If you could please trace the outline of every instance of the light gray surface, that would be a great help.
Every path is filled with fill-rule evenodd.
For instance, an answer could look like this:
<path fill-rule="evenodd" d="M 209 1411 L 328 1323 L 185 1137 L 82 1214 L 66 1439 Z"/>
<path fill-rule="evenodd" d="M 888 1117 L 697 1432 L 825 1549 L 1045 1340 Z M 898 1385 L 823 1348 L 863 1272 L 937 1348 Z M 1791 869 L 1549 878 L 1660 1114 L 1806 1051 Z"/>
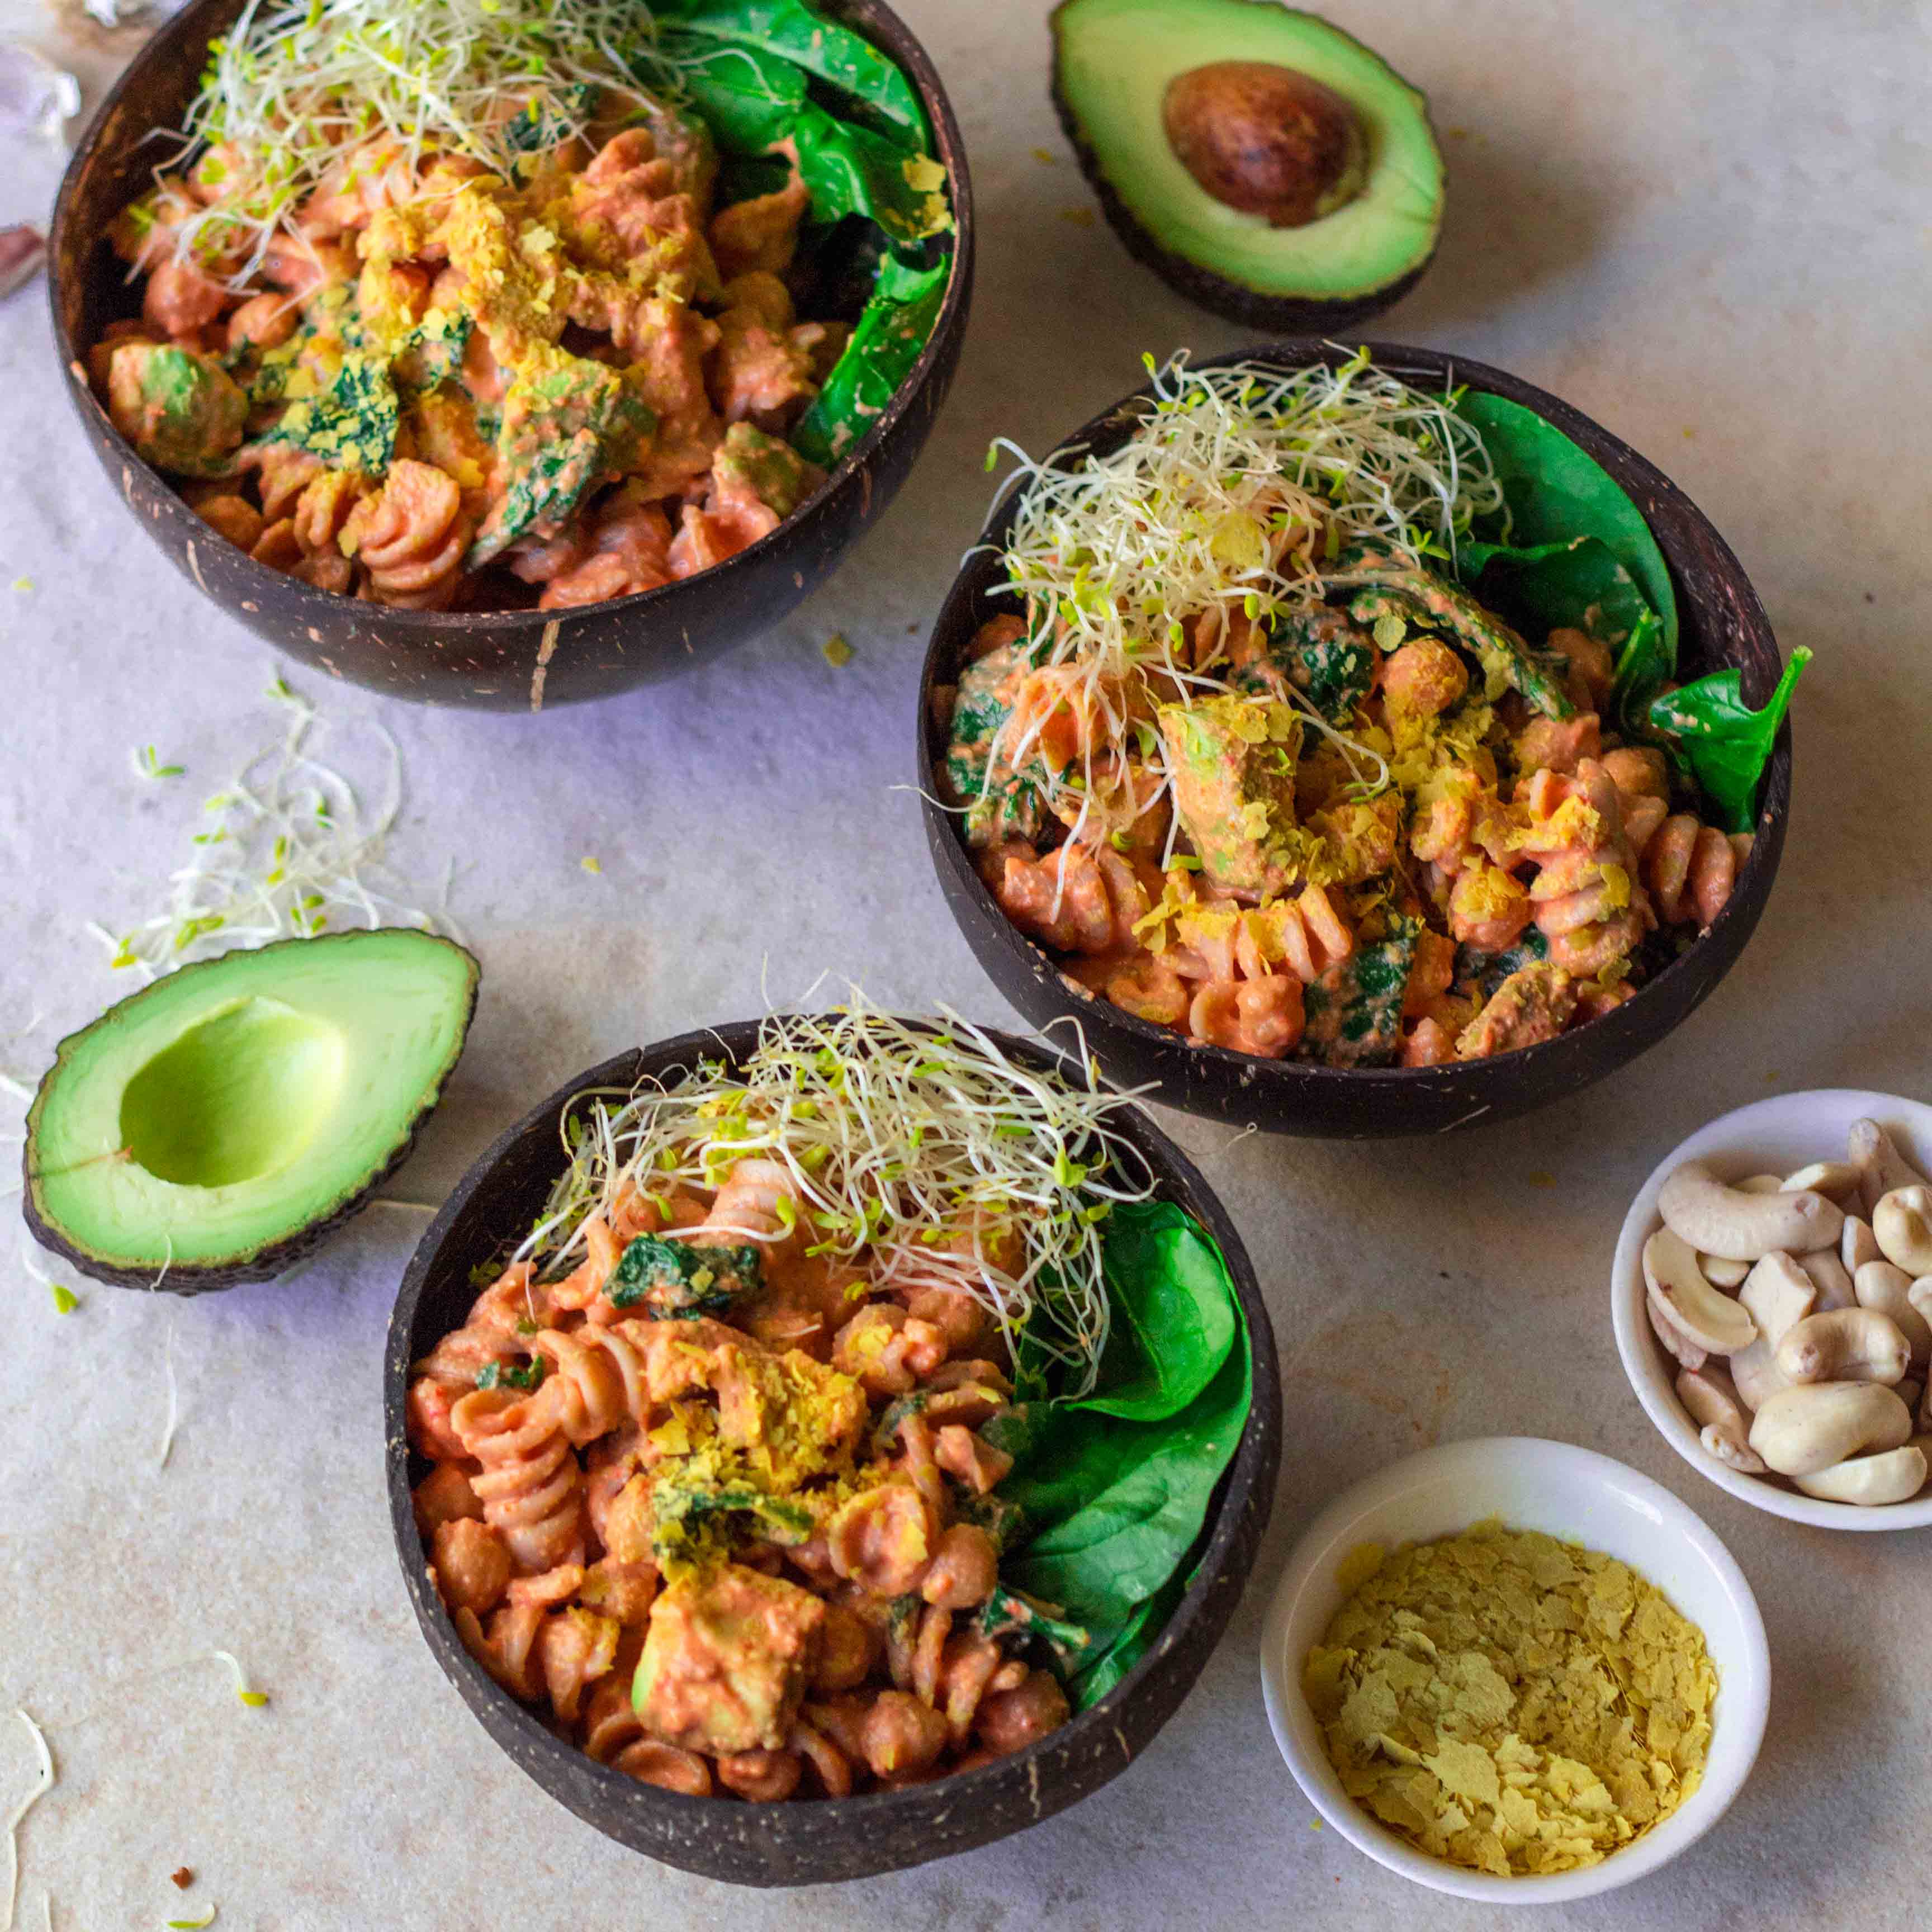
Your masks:
<path fill-rule="evenodd" d="M 1658 1154 L 1708 1115 L 1778 1088 L 1846 1083 L 1926 1093 L 1928 834 L 1924 682 L 1928 236 L 1924 10 L 1900 3 L 1360 1 L 1337 14 L 1432 94 L 1455 178 L 1441 259 L 1382 332 L 1496 361 L 1569 398 L 1664 464 L 1736 546 L 1782 636 L 1820 653 L 1798 704 L 1797 806 L 1778 891 L 1740 968 L 1670 1044 L 1609 1084 L 1526 1123 L 1423 1145 L 1319 1146 L 1180 1127 L 1244 1227 L 1274 1308 L 1287 1383 L 1287 1467 L 1264 1563 L 1228 1639 L 1185 1710 L 1131 1772 L 1075 1811 L 986 1852 L 833 1894 L 740 1894 L 646 1864 L 577 1822 L 511 1771 L 440 1677 L 408 1619 L 382 1500 L 377 1372 L 382 1324 L 420 1217 L 376 1210 L 296 1282 L 179 1303 L 93 1288 L 64 1320 L 0 1240 L 8 1346 L 0 1354 L 0 1692 L 48 1722 L 63 1781 L 23 1828 L 23 1924 L 94 1928 L 154 1924 L 219 1900 L 223 1925 L 286 1928 L 652 1925 L 1137 1928 L 1247 1922 L 1474 1928 L 1497 1916 L 1416 1893 L 1312 1824 L 1264 1724 L 1253 1652 L 1266 1592 L 1298 1526 L 1353 1477 L 1422 1443 L 1501 1431 L 1564 1436 L 1633 1462 L 1690 1500 L 1726 1539 L 1760 1594 L 1775 1654 L 1772 1725 L 1754 1779 L 1714 1835 L 1642 1886 L 1538 1922 L 1686 1928 L 1921 1924 L 1932 1858 L 1926 1538 L 1832 1536 L 1774 1522 L 1703 1484 L 1654 1436 L 1616 1362 L 1606 1279 L 1624 1203 Z M 1138 352 L 1237 342 L 1128 262 L 1105 228 L 1061 218 L 1090 206 L 1046 105 L 1040 8 L 906 0 L 955 94 L 977 174 L 983 246 L 976 316 L 957 389 L 916 478 L 838 578 L 778 634 L 672 687 L 534 720 L 407 710 L 302 681 L 334 716 L 380 712 L 405 754 L 411 798 L 397 854 L 420 874 L 459 858 L 454 907 L 486 968 L 477 1028 L 446 1104 L 392 1192 L 429 1202 L 530 1099 L 610 1051 L 800 992 L 820 968 L 860 976 L 876 998 L 1005 1018 L 946 916 L 906 794 L 919 637 L 983 509 L 980 454 L 996 431 L 1041 447 L 1137 380 Z M 273 727 L 266 652 L 202 602 L 134 527 L 69 421 L 37 291 L 0 308 L 0 867 L 11 914 L 0 964 L 0 1065 L 25 1075 L 117 990 L 82 922 L 149 910 L 204 794 Z M 0 221 L 43 209 L 54 164 L 10 149 Z M 240 1654 L 274 1702 L 244 1711 L 216 1665 L 148 1674 L 216 1645 Z M 0 1718 L 0 1816 L 29 1779 L 24 1731 Z M 170 1329 L 182 1426 L 166 1471 L 154 1468 Z M 137 782 L 128 748 L 152 741 L 190 768 L 177 784 Z M 856 654 L 835 672 L 818 646 L 836 628 Z"/>

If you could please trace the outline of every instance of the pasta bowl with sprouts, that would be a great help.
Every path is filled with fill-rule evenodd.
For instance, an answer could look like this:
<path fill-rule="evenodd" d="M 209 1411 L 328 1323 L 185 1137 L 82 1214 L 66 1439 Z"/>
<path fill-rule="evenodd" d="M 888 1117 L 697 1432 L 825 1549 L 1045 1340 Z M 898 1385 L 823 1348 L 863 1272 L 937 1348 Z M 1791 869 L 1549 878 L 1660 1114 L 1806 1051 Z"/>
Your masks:
<path fill-rule="evenodd" d="M 917 717 L 919 775 L 929 850 L 957 922 L 1000 989 L 1036 1025 L 1072 1021 L 1108 1079 L 1230 1124 L 1337 1137 L 1430 1133 L 1524 1112 L 1584 1086 L 1657 1042 L 1712 990 L 1749 938 L 1775 875 L 1791 782 L 1787 704 L 1808 651 L 1782 667 L 1768 621 L 1736 560 L 1698 509 L 1640 455 L 1564 403 L 1504 372 L 1427 350 L 1296 340 L 1198 364 L 1181 355 L 1037 464 L 1021 452 L 934 624 Z"/>
<path fill-rule="evenodd" d="M 592 698 L 674 674 L 770 626 L 806 596 L 904 482 L 948 388 L 968 317 L 973 256 L 971 196 L 956 123 L 923 50 L 878 0 L 194 0 L 137 56 L 74 154 L 55 212 L 50 274 L 57 338 L 74 404 L 104 468 L 150 536 L 204 594 L 293 657 L 396 696 L 506 710 Z"/>
<path fill-rule="evenodd" d="M 1229 1620 L 1267 1520 L 1280 1456 L 1280 1387 L 1268 1317 L 1240 1238 L 1201 1177 L 1133 1102 L 1030 1046 L 957 1019 L 902 1020 L 854 998 L 846 1007 L 691 1034 L 598 1066 L 535 1108 L 477 1162 L 422 1242 L 398 1297 L 384 1385 L 392 1519 L 407 1587 L 426 1640 L 470 1708 L 518 1764 L 575 1813 L 634 1850 L 712 1877 L 763 1886 L 848 1880 L 984 1844 L 1064 1808 L 1126 1768 L 1179 1706 Z"/>

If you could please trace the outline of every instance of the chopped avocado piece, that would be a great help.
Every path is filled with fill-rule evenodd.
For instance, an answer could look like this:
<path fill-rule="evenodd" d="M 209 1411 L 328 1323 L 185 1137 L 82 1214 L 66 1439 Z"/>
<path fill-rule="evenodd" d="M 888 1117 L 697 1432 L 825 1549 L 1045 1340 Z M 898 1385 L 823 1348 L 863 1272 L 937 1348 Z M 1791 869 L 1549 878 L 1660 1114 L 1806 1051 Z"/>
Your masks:
<path fill-rule="evenodd" d="M 1422 922 L 1408 915 L 1392 914 L 1387 939 L 1363 947 L 1325 970 L 1304 990 L 1306 1024 L 1300 1055 L 1333 1066 L 1382 1066 L 1392 1062 L 1400 1042 L 1400 1022 Z"/>
<path fill-rule="evenodd" d="M 732 424 L 713 459 L 713 474 L 721 484 L 740 484 L 779 517 L 789 517 L 823 478 L 818 471 L 785 442 L 762 432 L 747 422 Z"/>
<path fill-rule="evenodd" d="M 1210 880 L 1224 888 L 1258 892 L 1280 890 L 1293 879 L 1310 839 L 1295 825 L 1295 774 L 1300 722 L 1287 704 L 1228 694 L 1193 703 L 1161 706 L 1158 712 L 1177 813 Z"/>
<path fill-rule="evenodd" d="M 1459 587 L 1407 561 L 1382 544 L 1364 542 L 1345 548 L 1330 568 L 1330 588 L 1346 592 L 1355 586 L 1347 607 L 1355 622 L 1369 626 L 1390 616 L 1422 630 L 1442 634 L 1474 658 L 1485 674 L 1484 698 L 1492 701 L 1512 687 L 1543 715 L 1562 720 L 1574 716 L 1574 707 L 1564 692 L 1562 668 L 1548 655 L 1534 651 L 1516 632 Z"/>
<path fill-rule="evenodd" d="M 131 341 L 115 347 L 110 363 L 110 412 L 115 425 L 148 463 L 177 474 L 206 476 L 223 474 L 230 468 L 228 460 L 242 441 L 248 403 L 242 391 L 214 359 L 179 347 Z"/>
<path fill-rule="evenodd" d="M 465 567 L 473 570 L 490 560 L 527 530 L 556 530 L 567 519 L 595 479 L 620 465 L 611 454 L 610 444 L 620 439 L 640 442 L 655 424 L 617 370 L 543 342 L 530 346 L 506 393 L 496 443 L 508 481 L 504 496 L 492 508 L 466 557 Z"/>
<path fill-rule="evenodd" d="M 688 1318 L 723 1314 L 740 1296 L 755 1293 L 762 1286 L 762 1257 L 755 1245 L 721 1246 L 698 1244 L 674 1237 L 645 1234 L 628 1244 L 606 1287 L 607 1298 L 615 1307 L 632 1310 L 643 1304 L 642 1314 L 653 1320 Z"/>
<path fill-rule="evenodd" d="M 1230 318 L 1268 328 L 1316 331 L 1345 327 L 1389 305 L 1420 276 L 1433 254 L 1443 213 L 1445 174 L 1424 97 L 1367 48 L 1317 16 L 1250 0 L 1064 0 L 1053 14 L 1053 95 L 1062 122 L 1112 224 L 1131 252 L 1193 301 Z"/>
<path fill-rule="evenodd" d="M 351 1213 L 404 1158 L 460 1054 L 473 1009 L 479 968 L 460 946 L 414 929 L 382 928 L 278 943 L 190 964 L 131 995 L 61 1042 L 28 1115 L 24 1215 L 36 1238 L 98 1279 L 124 1286 L 164 1286 L 183 1293 L 273 1277 Z"/>
<path fill-rule="evenodd" d="M 1330 723 L 1346 726 L 1370 688 L 1378 656 L 1372 638 L 1357 627 L 1343 612 L 1324 606 L 1285 615 L 1276 621 L 1269 643 L 1270 656 L 1292 684 Z"/>
<path fill-rule="evenodd" d="M 685 1748 L 719 1755 L 784 1748 L 807 1686 L 826 1612 L 824 1600 L 794 1583 L 732 1563 L 674 1581 L 652 1603 L 648 1634 L 632 1682 L 633 1708 L 652 1735 Z"/>
<path fill-rule="evenodd" d="M 317 457 L 330 467 L 352 470 L 374 478 L 384 475 L 393 459 L 400 406 L 386 359 L 352 352 L 346 355 L 329 389 L 321 395 L 292 402 L 263 440 L 290 443 Z"/>

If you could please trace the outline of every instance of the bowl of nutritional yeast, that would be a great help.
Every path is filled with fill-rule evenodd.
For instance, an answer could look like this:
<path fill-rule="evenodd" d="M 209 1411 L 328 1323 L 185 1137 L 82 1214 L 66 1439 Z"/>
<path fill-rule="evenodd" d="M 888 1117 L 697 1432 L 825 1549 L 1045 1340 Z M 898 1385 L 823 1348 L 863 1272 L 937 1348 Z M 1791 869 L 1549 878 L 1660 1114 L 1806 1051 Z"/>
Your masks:
<path fill-rule="evenodd" d="M 82 429 L 120 496 L 172 563 L 223 609 L 294 658 L 392 695 L 495 710 L 530 710 L 608 694 L 677 673 L 763 629 L 802 600 L 888 503 L 915 462 L 950 382 L 966 325 L 974 263 L 972 196 L 958 128 L 931 61 L 882 0 L 575 7 L 350 0 L 194 0 L 139 52 L 73 157 L 52 224 L 50 279 L 58 348 Z"/>
<path fill-rule="evenodd" d="M 1766 614 L 1736 559 L 1699 509 L 1645 458 L 1564 402 L 1505 372 L 1431 350 L 1292 340 L 1198 363 L 1180 356 L 1039 461 L 1018 454 L 932 633 L 916 748 L 930 854 L 960 929 L 1005 997 L 1121 1083 L 1196 1114 L 1288 1133 L 1343 1136 L 1432 1133 L 1522 1113 L 1586 1086 L 1658 1042 L 1715 988 L 1749 939 L 1776 876 L 1792 777 L 1787 707 L 1808 652 L 1784 665 Z"/>

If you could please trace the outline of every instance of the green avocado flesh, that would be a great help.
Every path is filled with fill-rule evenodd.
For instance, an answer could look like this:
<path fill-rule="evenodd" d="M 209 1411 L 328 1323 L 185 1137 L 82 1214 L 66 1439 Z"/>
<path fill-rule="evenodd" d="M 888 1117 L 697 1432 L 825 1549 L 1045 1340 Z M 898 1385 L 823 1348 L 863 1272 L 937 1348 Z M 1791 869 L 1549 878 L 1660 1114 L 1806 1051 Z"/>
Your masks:
<path fill-rule="evenodd" d="M 460 1053 L 473 1007 L 478 970 L 472 957 L 454 944 L 412 929 L 386 928 L 289 941 L 190 965 L 132 995 L 62 1042 L 28 1115 L 26 1155 L 26 1216 L 38 1236 L 88 1272 L 107 1280 L 168 1274 L 168 1285 L 188 1286 L 198 1273 L 234 1281 L 272 1276 L 319 1230 L 341 1217 L 401 1158 Z"/>
<path fill-rule="evenodd" d="M 1319 17 L 1258 0 L 1065 0 L 1054 14 L 1056 97 L 1087 167 L 1154 248 L 1238 287 L 1265 297 L 1340 302 L 1357 299 L 1401 280 L 1426 263 L 1435 246 L 1443 210 L 1444 171 L 1423 97 L 1371 51 Z M 1338 209 L 1300 226 L 1279 228 L 1210 196 L 1174 154 L 1163 126 L 1163 103 L 1169 83 L 1182 74 L 1221 62 L 1262 62 L 1292 69 L 1330 88 L 1353 105 L 1368 139 L 1368 176 L 1361 192 Z"/>

